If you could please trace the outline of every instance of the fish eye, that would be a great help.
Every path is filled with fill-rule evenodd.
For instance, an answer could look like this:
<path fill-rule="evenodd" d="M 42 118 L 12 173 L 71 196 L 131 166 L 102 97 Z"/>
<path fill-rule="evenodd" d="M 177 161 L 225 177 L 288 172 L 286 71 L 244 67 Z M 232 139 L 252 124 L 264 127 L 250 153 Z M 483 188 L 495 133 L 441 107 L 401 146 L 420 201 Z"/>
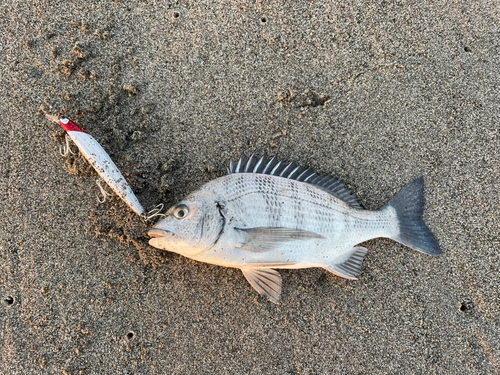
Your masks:
<path fill-rule="evenodd" d="M 189 212 L 189 208 L 185 205 L 179 205 L 174 209 L 173 214 L 177 219 L 182 219 L 188 216 Z"/>

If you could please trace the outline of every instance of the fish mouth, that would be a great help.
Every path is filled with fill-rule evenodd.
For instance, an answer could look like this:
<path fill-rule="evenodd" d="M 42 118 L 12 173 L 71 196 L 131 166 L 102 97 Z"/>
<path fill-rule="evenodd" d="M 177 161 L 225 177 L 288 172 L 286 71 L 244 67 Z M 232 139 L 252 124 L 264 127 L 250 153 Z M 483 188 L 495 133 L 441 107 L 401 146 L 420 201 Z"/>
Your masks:
<path fill-rule="evenodd" d="M 173 233 L 168 231 L 156 228 L 153 228 L 149 230 L 147 234 L 151 237 L 154 238 L 161 238 L 170 237 L 174 235 Z"/>

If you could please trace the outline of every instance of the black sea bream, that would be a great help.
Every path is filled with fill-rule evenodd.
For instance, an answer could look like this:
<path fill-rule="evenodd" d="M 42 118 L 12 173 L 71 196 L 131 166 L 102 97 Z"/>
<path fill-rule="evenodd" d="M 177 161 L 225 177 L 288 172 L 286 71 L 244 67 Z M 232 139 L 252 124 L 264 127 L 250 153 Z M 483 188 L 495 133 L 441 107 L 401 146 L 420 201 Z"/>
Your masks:
<path fill-rule="evenodd" d="M 368 249 L 355 245 L 374 238 L 381 237 L 390 238 L 418 251 L 437 256 L 442 252 L 433 235 L 422 221 L 423 201 L 423 177 L 418 178 L 408 185 L 386 205 L 380 209 L 372 211 L 364 210 L 339 180 L 327 175 L 318 175 L 313 170 L 299 167 L 294 163 L 286 165 L 274 158 L 269 160 L 265 157 L 258 159 L 253 156 L 247 160 L 241 159 L 236 165 L 231 161 L 227 176 L 216 179 L 206 184 L 169 210 L 166 217 L 159 221 L 148 233 L 152 237 L 149 242 L 153 247 L 174 252 L 199 261 L 222 266 L 240 268 L 248 281 L 257 291 L 273 302 L 278 303 L 281 293 L 281 278 L 276 269 L 283 268 L 291 269 L 319 267 L 341 277 L 353 279 L 360 273 L 363 259 Z"/>

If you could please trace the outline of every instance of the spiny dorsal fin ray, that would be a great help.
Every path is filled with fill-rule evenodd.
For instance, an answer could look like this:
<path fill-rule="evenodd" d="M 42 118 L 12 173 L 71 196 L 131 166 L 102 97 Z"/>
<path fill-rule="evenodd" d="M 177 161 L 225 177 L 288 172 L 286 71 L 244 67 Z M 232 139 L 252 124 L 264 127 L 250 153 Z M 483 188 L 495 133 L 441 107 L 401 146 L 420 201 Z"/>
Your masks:
<path fill-rule="evenodd" d="M 294 162 L 288 164 L 278 160 L 276 154 L 270 161 L 265 155 L 258 159 L 253 153 L 248 159 L 244 156 L 236 163 L 231 160 L 228 170 L 228 174 L 239 173 L 252 173 L 272 175 L 295 180 L 311 184 L 329 193 L 342 200 L 354 208 L 362 209 L 355 196 L 354 197 L 339 179 L 328 175 L 321 175 L 317 174 L 311 169 L 307 169 L 299 166 Z"/>
<path fill-rule="evenodd" d="M 271 173 L 275 166 L 278 162 L 277 155 L 275 155 L 266 165 L 262 172 L 260 173 L 265 174 L 271 174 Z"/>
<path fill-rule="evenodd" d="M 254 168 L 257 162 L 257 158 L 256 158 L 253 153 L 248 160 L 246 164 L 244 169 L 244 173 L 253 173 Z"/>

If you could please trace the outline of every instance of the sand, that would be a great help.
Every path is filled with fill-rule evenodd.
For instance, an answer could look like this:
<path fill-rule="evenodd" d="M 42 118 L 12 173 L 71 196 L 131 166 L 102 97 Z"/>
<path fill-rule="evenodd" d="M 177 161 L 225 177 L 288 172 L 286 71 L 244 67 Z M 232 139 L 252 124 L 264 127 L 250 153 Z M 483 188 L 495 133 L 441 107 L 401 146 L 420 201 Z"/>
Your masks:
<path fill-rule="evenodd" d="M 497 1 L 464 2 L 276 1 L 26 1 L 12 0 L 0 3 L 0 367 L 4 374 L 500 374 L 499 218 L 500 140 L 500 15 Z M 411 250 L 390 240 L 376 239 L 364 244 L 369 250 L 358 281 L 339 279 L 320 269 L 284 270 L 282 304 L 274 305 L 253 291 L 239 270 L 207 265 L 148 247 L 147 225 L 117 198 L 98 204 L 97 174 L 79 157 L 58 155 L 64 135 L 59 126 L 46 120 L 41 108 L 52 113 L 64 112 L 99 140 L 128 179 L 142 204 L 149 209 L 162 202 L 169 207 L 207 181 L 223 175 L 230 159 L 256 152 L 271 155 L 279 151 L 282 158 L 342 178 L 367 209 L 378 209 L 415 177 L 424 176 L 426 188 L 425 220 L 441 244 L 444 254 L 437 259 Z"/>

